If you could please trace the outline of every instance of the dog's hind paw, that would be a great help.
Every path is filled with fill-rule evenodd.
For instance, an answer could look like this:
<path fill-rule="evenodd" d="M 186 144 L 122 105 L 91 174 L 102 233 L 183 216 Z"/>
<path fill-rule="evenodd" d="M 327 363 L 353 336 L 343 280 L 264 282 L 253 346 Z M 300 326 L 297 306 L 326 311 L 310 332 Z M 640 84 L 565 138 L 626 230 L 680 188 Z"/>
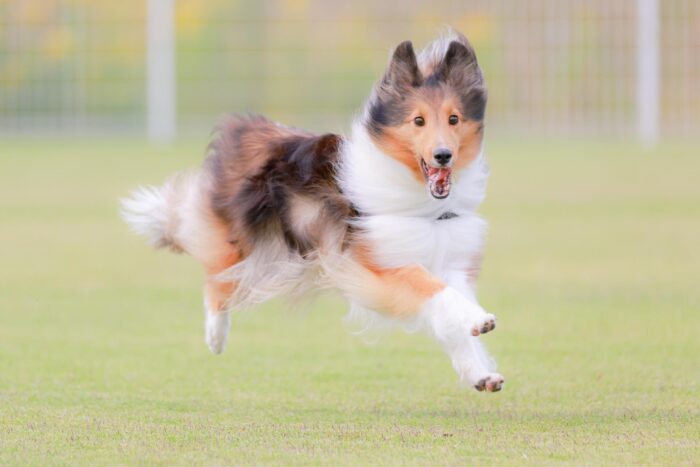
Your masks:
<path fill-rule="evenodd" d="M 496 317 L 492 314 L 485 314 L 483 317 L 476 320 L 472 327 L 471 332 L 472 336 L 478 336 L 489 332 L 496 328 Z"/>
<path fill-rule="evenodd" d="M 477 383 L 474 386 L 477 391 L 497 392 L 502 389 L 505 382 L 503 376 L 497 373 L 491 373 L 479 379 Z"/>
<path fill-rule="evenodd" d="M 212 353 L 219 354 L 223 352 L 229 332 L 230 322 L 229 312 L 211 313 L 207 311 L 205 322 L 205 340 Z"/>

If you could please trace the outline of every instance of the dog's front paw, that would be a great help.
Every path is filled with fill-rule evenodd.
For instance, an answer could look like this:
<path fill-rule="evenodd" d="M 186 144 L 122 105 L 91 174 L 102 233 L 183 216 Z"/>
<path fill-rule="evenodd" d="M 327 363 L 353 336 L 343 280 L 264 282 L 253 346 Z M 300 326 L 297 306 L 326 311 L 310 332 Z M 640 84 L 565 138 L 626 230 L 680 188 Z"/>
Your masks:
<path fill-rule="evenodd" d="M 501 390 L 505 382 L 503 376 L 497 373 L 490 373 L 480 378 L 474 386 L 476 390 L 481 391 L 493 392 L 497 392 Z"/>
<path fill-rule="evenodd" d="M 492 314 L 487 313 L 482 317 L 476 320 L 473 325 L 471 331 L 472 336 L 479 336 L 480 334 L 484 334 L 493 330 L 496 326 L 496 317 Z"/>

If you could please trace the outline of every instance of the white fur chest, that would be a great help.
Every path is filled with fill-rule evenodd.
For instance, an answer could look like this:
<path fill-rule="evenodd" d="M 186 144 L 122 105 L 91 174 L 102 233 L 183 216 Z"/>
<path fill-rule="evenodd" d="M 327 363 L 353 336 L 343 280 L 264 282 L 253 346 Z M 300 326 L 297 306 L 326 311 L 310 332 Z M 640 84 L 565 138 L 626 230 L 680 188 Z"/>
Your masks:
<path fill-rule="evenodd" d="M 439 276 L 457 270 L 464 270 L 481 250 L 486 223 L 476 215 L 476 210 L 484 198 L 488 169 L 482 154 L 467 168 L 462 170 L 453 181 L 450 197 L 439 201 L 431 197 L 425 184 L 418 181 L 406 166 L 383 153 L 375 146 L 361 125 L 355 125 L 352 139 L 345 144 L 340 172 L 340 183 L 344 193 L 362 214 L 358 222 L 363 242 L 370 246 L 374 260 L 382 267 L 399 267 L 414 264 L 422 265 Z M 448 211 L 457 217 L 439 220 L 440 216 Z"/>
<path fill-rule="evenodd" d="M 467 269 L 473 259 L 480 251 L 483 245 L 483 236 L 486 223 L 475 214 L 445 219 L 381 215 L 369 216 L 362 219 L 360 223 L 364 233 L 363 238 L 371 247 L 373 258 L 381 267 L 392 268 L 416 264 L 422 265 L 435 274 L 441 276 L 451 271 Z"/>

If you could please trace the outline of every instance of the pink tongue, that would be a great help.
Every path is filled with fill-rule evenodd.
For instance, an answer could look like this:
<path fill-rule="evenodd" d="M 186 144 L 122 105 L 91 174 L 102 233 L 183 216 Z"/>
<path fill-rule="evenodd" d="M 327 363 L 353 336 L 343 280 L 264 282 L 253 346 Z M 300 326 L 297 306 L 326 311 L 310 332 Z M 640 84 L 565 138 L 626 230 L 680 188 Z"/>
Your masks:
<path fill-rule="evenodd" d="M 434 168 L 430 167 L 428 170 L 428 179 L 431 192 L 434 196 L 443 197 L 449 193 L 450 183 L 451 168 Z"/>

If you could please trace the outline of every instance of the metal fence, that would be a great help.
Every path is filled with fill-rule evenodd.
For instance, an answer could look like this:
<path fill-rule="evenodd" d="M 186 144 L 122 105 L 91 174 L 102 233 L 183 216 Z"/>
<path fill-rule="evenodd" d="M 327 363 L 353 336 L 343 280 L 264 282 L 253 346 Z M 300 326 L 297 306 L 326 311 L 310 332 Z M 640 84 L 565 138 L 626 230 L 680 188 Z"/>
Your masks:
<path fill-rule="evenodd" d="M 447 24 L 466 33 L 476 47 L 490 90 L 488 125 L 491 130 L 543 134 L 629 137 L 657 131 L 665 137 L 698 136 L 700 119 L 700 2 L 689 0 L 460 0 L 404 1 L 398 2 L 315 0 L 123 0 L 117 3 L 82 0 L 0 0 L 0 133 L 4 135 L 90 135 L 95 133 L 145 135 L 150 124 L 153 138 L 204 132 L 225 112 L 262 112 L 285 122 L 331 130 L 345 129 L 382 71 L 392 46 L 409 37 L 420 47 Z M 166 55 L 170 47 L 174 60 Z"/>

